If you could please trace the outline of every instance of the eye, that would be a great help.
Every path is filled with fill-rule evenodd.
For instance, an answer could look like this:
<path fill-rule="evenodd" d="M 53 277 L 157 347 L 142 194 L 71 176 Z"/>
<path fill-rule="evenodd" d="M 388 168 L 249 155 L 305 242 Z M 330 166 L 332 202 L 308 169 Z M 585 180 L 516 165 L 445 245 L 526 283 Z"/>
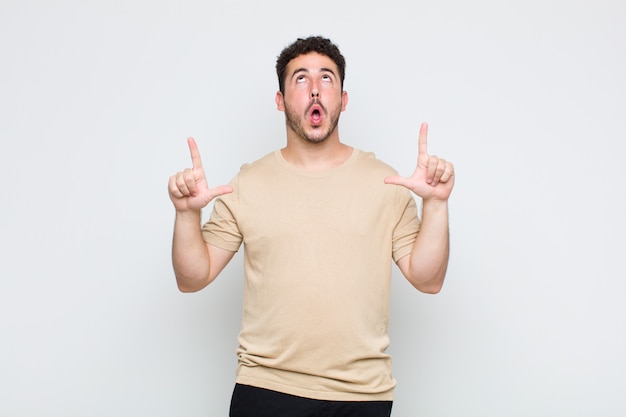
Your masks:
<path fill-rule="evenodd" d="M 329 82 L 332 81 L 332 77 L 331 79 L 330 75 L 323 75 L 322 80 L 325 81 Z"/>
<path fill-rule="evenodd" d="M 296 83 L 302 83 L 307 79 L 302 75 L 301 75 L 296 78 Z"/>

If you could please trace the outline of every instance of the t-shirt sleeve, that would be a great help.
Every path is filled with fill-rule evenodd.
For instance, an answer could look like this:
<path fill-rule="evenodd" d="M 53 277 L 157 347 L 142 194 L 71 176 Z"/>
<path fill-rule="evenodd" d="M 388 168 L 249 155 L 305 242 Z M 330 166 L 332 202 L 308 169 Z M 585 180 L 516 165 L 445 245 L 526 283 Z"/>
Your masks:
<path fill-rule="evenodd" d="M 418 217 L 418 211 L 416 202 L 412 194 L 407 189 L 407 193 L 402 193 L 404 196 L 400 204 L 401 214 L 398 222 L 393 232 L 392 251 L 394 261 L 396 262 L 403 257 L 409 255 L 420 228 L 421 223 Z"/>
<path fill-rule="evenodd" d="M 232 193 L 223 195 L 214 200 L 213 208 L 209 219 L 202 227 L 202 235 L 205 242 L 223 249 L 234 252 L 238 251 L 241 245 L 243 238 L 239 228 L 236 216 L 236 210 L 238 198 L 238 190 L 236 178 L 230 184 L 234 190 Z"/>

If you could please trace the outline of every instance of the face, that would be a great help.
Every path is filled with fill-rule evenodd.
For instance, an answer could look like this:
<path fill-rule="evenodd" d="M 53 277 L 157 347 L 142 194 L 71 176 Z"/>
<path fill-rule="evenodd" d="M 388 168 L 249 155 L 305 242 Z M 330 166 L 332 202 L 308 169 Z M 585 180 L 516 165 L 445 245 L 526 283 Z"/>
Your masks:
<path fill-rule="evenodd" d="M 345 110 L 347 102 L 347 93 L 342 90 L 338 70 L 334 62 L 326 56 L 316 53 L 310 53 L 305 55 L 301 55 L 291 61 L 287 66 L 284 95 L 278 92 L 276 98 L 278 109 L 285 112 L 287 128 L 301 138 L 310 143 L 318 143 L 322 142 L 335 133 L 341 112 Z"/>

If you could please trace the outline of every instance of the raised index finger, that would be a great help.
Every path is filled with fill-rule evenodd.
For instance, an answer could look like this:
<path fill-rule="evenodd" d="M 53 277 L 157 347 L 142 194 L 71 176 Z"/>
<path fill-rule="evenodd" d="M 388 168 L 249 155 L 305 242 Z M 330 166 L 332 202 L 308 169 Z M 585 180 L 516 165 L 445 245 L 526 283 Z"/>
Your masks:
<path fill-rule="evenodd" d="M 202 163 L 198 147 L 195 141 L 192 137 L 188 137 L 188 143 L 190 151 L 192 162 L 192 168 L 195 169 L 202 169 Z"/>
<path fill-rule="evenodd" d="M 427 148 L 427 143 L 428 125 L 425 121 L 421 125 L 419 134 L 418 145 L 418 156 L 426 156 L 428 155 Z"/>

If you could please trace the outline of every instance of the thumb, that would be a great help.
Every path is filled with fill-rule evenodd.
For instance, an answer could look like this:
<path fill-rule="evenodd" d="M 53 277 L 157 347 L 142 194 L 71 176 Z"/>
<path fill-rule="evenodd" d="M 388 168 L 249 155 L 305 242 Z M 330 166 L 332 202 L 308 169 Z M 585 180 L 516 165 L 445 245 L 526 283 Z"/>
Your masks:
<path fill-rule="evenodd" d="M 408 181 L 404 178 L 400 176 L 396 175 L 392 176 L 389 176 L 384 179 L 384 183 L 386 184 L 401 185 L 406 186 Z"/>
<path fill-rule="evenodd" d="M 234 192 L 232 186 L 228 185 L 221 185 L 216 187 L 211 190 L 212 198 L 218 197 L 218 196 Z"/>

